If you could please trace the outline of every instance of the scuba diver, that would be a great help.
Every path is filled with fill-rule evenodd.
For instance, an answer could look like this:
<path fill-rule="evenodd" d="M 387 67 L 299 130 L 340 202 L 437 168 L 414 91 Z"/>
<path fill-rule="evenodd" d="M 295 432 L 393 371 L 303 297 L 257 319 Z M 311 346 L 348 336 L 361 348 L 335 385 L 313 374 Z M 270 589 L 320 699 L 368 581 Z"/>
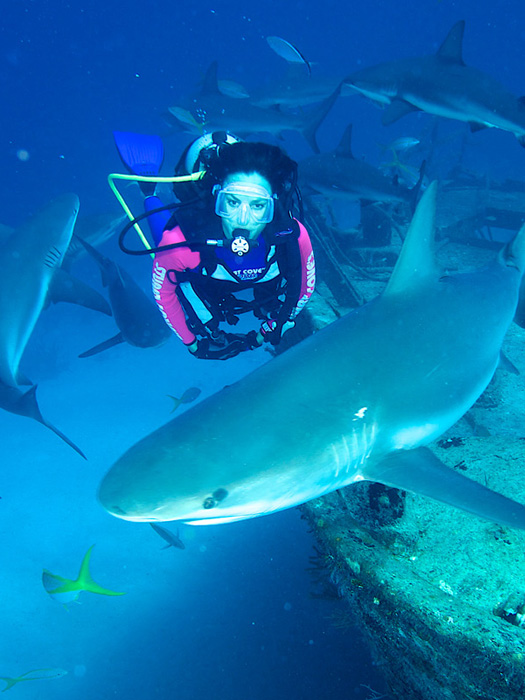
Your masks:
<path fill-rule="evenodd" d="M 187 147 L 176 167 L 173 188 L 178 203 L 164 208 L 155 193 L 155 177 L 138 177 L 145 200 L 146 214 L 133 220 L 127 229 L 141 219 L 147 217 L 156 247 L 143 251 L 154 254 L 152 284 L 155 300 L 166 322 L 194 356 L 201 359 L 225 360 L 267 343 L 278 345 L 284 333 L 295 325 L 295 319 L 308 301 L 315 287 L 315 262 L 309 235 L 304 225 L 292 215 L 293 199 L 297 193 L 297 164 L 278 147 L 259 142 L 243 142 L 226 132 L 217 132 L 202 136 Z M 158 175 L 164 152 L 156 137 L 115 132 L 117 147 L 126 166 L 136 175 Z M 238 323 L 240 315 L 250 311 L 258 321 L 256 328 L 245 334 L 229 332 Z M 152 143 L 154 152 L 148 155 L 143 145 Z M 169 208 L 176 208 L 171 217 L 165 212 Z"/>

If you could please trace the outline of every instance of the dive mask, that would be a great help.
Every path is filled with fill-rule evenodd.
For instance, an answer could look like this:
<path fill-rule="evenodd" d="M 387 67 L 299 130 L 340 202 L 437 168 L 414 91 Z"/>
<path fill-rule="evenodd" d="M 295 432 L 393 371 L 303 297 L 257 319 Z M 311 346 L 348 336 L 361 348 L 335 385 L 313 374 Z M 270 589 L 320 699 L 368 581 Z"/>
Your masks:
<path fill-rule="evenodd" d="M 222 218 L 235 221 L 240 226 L 245 226 L 250 223 L 265 224 L 272 221 L 274 214 L 274 198 L 263 186 L 244 182 L 233 182 L 216 191 L 215 213 Z"/>

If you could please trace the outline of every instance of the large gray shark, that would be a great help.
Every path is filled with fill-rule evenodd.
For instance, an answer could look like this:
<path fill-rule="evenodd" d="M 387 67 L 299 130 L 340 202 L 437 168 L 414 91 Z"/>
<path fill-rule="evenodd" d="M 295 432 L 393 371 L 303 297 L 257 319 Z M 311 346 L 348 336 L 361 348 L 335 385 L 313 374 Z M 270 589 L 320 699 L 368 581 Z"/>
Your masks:
<path fill-rule="evenodd" d="M 498 365 L 502 341 L 514 315 L 525 261 L 525 226 L 494 262 L 482 269 L 448 276 L 438 270 L 433 253 L 436 183 L 430 185 L 417 208 L 391 279 L 382 295 L 320 331 L 231 386 L 210 397 L 134 445 L 112 467 L 102 481 L 98 495 L 104 507 L 116 517 L 134 521 L 182 521 L 192 524 L 214 524 L 259 516 L 288 508 L 363 479 L 423 494 L 497 522 L 525 529 L 525 507 L 444 466 L 425 446 L 453 425 L 473 404 L 489 383 Z"/>
<path fill-rule="evenodd" d="M 333 93 L 315 109 L 305 114 L 295 114 L 273 109 L 265 109 L 250 104 L 246 101 L 229 97 L 220 92 L 217 81 L 217 64 L 215 61 L 207 71 L 201 92 L 184 105 L 169 108 L 169 112 L 176 119 L 178 124 L 183 130 L 199 135 L 204 131 L 227 130 L 239 136 L 255 133 L 264 132 L 279 136 L 286 130 L 300 131 L 314 151 L 320 152 L 316 141 L 316 131 L 335 102 L 339 93 L 339 86 L 335 86 Z"/>
<path fill-rule="evenodd" d="M 393 179 L 386 176 L 378 169 L 362 160 L 354 158 L 351 147 L 352 126 L 350 124 L 345 131 L 340 143 L 334 151 L 327 153 L 312 155 L 299 163 L 299 183 L 303 191 L 310 189 L 331 199 L 356 200 L 368 200 L 376 202 L 395 203 L 411 203 L 414 198 L 414 194 L 404 186 L 395 183 Z"/>
<path fill-rule="evenodd" d="M 435 55 L 391 61 L 357 71 L 344 80 L 345 86 L 385 106 L 382 119 L 385 125 L 391 124 L 401 117 L 416 110 L 469 123 L 473 131 L 487 127 L 493 127 L 513 133 L 521 144 L 525 146 L 525 100 L 507 92 L 501 84 L 491 76 L 464 64 L 462 57 L 462 44 L 465 22 L 460 20 L 452 28 L 438 51 Z"/>
<path fill-rule="evenodd" d="M 47 426 L 83 456 L 81 450 L 50 423 L 43 418 L 37 403 L 34 386 L 26 392 L 18 385 L 31 383 L 21 373 L 19 367 L 23 353 L 46 301 L 56 270 L 60 267 L 72 235 L 79 208 L 79 198 L 73 194 L 65 194 L 50 203 L 9 236 L 0 249 L 0 407 L 11 412 L 33 418 Z"/>

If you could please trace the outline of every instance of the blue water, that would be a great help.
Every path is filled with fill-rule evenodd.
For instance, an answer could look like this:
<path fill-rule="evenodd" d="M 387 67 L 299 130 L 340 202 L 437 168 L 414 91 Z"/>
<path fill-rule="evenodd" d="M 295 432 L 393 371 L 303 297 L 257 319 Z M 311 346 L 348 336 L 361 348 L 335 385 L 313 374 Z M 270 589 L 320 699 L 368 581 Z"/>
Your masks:
<path fill-rule="evenodd" d="M 331 618 L 342 606 L 310 597 L 313 585 L 306 571 L 314 542 L 296 510 L 225 527 L 180 528 L 187 550 L 161 550 L 162 542 L 148 526 L 122 522 L 108 516 L 95 501 L 96 486 L 110 464 L 131 444 L 170 418 L 169 394 L 180 394 L 189 386 L 198 386 L 206 397 L 267 359 L 261 351 L 217 366 L 191 359 L 175 339 L 160 349 L 143 351 L 121 346 L 94 358 L 79 361 L 77 354 L 115 333 L 112 321 L 85 310 L 61 306 L 45 310 L 32 337 L 22 365 L 37 384 L 42 412 L 82 447 L 90 460 L 84 462 L 50 432 L 30 420 L 1 412 L 2 478 L 0 509 L 0 676 L 16 676 L 32 669 L 55 667 L 69 671 L 63 679 L 18 684 L 10 693 L 19 698 L 139 699 L 150 698 L 257 700 L 367 698 L 366 685 L 384 691 L 379 669 L 372 664 L 358 629 L 336 629 Z M 272 0 L 254 3 L 225 0 L 216 3 L 134 2 L 73 2 L 20 0 L 3 6 L 0 22 L 0 86 L 1 223 L 16 226 L 55 195 L 72 190 L 80 196 L 82 214 L 119 212 L 105 181 L 108 173 L 121 168 L 113 143 L 112 129 L 162 133 L 167 145 L 167 171 L 189 139 L 169 132 L 162 113 L 192 91 L 211 61 L 218 58 L 220 74 L 251 88 L 282 73 L 283 64 L 263 40 L 268 34 L 286 37 L 328 72 L 344 73 L 385 60 L 435 51 L 454 22 L 466 18 L 464 61 L 492 74 L 518 96 L 524 91 L 523 58 L 525 7 L 521 1 L 425 0 L 407 5 L 389 0 L 352 4 L 338 0 L 286 4 Z M 379 110 L 358 97 L 339 100 L 318 133 L 322 150 L 334 149 L 347 123 L 354 123 L 354 153 L 376 164 L 383 158 L 379 146 L 403 135 L 418 135 L 430 126 L 429 115 L 412 115 L 385 130 Z M 492 178 L 521 177 L 525 154 L 511 134 L 488 129 L 468 139 L 464 165 Z M 73 578 L 85 552 L 93 542 L 92 574 L 101 585 L 126 592 L 120 599 L 85 594 L 67 611 L 48 596 L 40 583 L 42 568 Z M 454 163 L 464 126 L 443 122 L 442 169 Z M 112 240 L 103 249 L 128 268 L 148 290 L 149 262 L 125 260 Z M 298 134 L 287 134 L 283 143 L 296 159 L 308 155 L 308 148 Z M 84 258 L 77 273 L 100 288 L 97 270 Z"/>

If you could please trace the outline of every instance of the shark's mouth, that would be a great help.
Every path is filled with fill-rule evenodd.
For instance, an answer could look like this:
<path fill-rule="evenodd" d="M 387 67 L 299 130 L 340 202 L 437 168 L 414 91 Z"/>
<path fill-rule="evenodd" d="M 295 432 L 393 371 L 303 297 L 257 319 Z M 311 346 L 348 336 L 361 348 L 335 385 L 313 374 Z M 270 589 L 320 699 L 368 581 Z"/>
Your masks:
<path fill-rule="evenodd" d="M 219 516 L 211 518 L 182 519 L 182 523 L 190 525 L 213 525 L 230 523 L 248 519 L 262 516 L 267 513 L 257 512 L 259 513 L 246 513 L 241 515 L 223 516 Z"/>
<path fill-rule="evenodd" d="M 197 516 L 194 517 L 181 515 L 177 517 L 156 517 L 152 514 L 148 515 L 137 515 L 128 513 L 119 506 L 114 505 L 107 508 L 108 512 L 116 517 L 133 522 L 141 522 L 145 523 L 152 522 L 180 522 L 190 525 L 211 525 L 227 523 L 258 517 L 266 514 L 271 511 L 244 512 L 237 514 L 211 515 L 207 517 Z"/>

